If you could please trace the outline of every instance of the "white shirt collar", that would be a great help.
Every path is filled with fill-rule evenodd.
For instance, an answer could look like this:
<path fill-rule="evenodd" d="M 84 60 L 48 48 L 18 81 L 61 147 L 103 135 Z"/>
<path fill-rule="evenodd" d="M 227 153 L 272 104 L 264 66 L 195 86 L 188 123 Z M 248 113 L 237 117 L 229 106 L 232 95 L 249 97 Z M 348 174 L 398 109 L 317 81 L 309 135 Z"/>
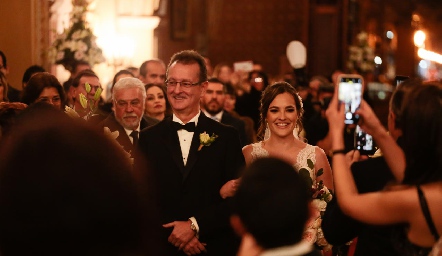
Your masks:
<path fill-rule="evenodd" d="M 135 130 L 132 130 L 124 128 L 125 131 L 128 136 L 130 137 L 130 134 Z M 141 132 L 140 131 L 140 124 L 135 131 Z"/>
<path fill-rule="evenodd" d="M 199 117 L 201 113 L 201 111 L 199 111 L 193 118 L 188 121 L 189 122 L 195 122 L 195 126 L 197 126 Z M 185 123 L 178 118 L 174 113 L 173 116 L 172 121 L 177 122 L 184 125 Z"/>
<path fill-rule="evenodd" d="M 267 250 L 261 253 L 260 256 L 285 256 L 302 255 L 306 254 L 312 251 L 313 248 L 311 243 L 310 243 L 306 241 L 302 241 L 298 243 L 293 245 L 292 245 L 275 248 Z"/>
<path fill-rule="evenodd" d="M 211 117 L 216 117 L 216 120 L 219 122 L 221 122 L 222 116 L 224 111 L 222 110 L 218 113 L 215 115 L 214 116 L 208 113 L 207 111 L 203 110 L 204 114 L 208 117 L 214 119 Z"/>

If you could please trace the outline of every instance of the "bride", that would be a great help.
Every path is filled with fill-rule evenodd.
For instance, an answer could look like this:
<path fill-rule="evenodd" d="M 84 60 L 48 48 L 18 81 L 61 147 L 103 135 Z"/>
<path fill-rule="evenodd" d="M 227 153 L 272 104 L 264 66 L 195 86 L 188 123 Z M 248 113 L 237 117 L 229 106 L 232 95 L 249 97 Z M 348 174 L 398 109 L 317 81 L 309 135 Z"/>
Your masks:
<path fill-rule="evenodd" d="M 262 94 L 260 114 L 261 118 L 260 126 L 258 132 L 258 138 L 264 138 L 263 140 L 253 144 L 248 145 L 243 148 L 243 152 L 247 165 L 258 158 L 271 156 L 284 160 L 294 166 L 297 171 L 303 168 L 308 170 L 313 181 L 317 180 L 316 176 L 319 169 L 323 168 L 323 173 L 320 178 L 328 189 L 333 189 L 333 180 L 330 165 L 324 152 L 321 148 L 314 146 L 308 144 L 299 139 L 299 135 L 303 128 L 302 123 L 303 108 L 301 99 L 293 86 L 285 82 L 278 82 L 267 88 Z M 309 166 L 307 162 L 308 158 L 313 162 L 314 167 Z"/>
<path fill-rule="evenodd" d="M 260 112 L 261 120 L 258 132 L 258 138 L 263 138 L 263 140 L 253 144 L 248 145 L 243 148 L 243 152 L 247 166 L 258 158 L 267 157 L 274 157 L 282 159 L 292 165 L 299 172 L 304 169 L 307 170 L 313 184 L 322 181 L 325 186 L 329 189 L 333 189 L 333 179 L 330 165 L 324 152 L 320 147 L 310 145 L 299 139 L 299 135 L 302 130 L 302 122 L 303 108 L 302 101 L 294 87 L 285 82 L 278 82 L 265 89 L 262 95 Z M 320 211 L 324 211 L 326 203 L 322 200 L 322 206 L 315 206 L 317 210 L 308 224 L 304 233 L 304 240 L 314 243 L 316 242 L 319 246 L 329 246 L 323 237 L 322 232 L 317 232 L 320 227 L 319 215 Z M 233 196 L 240 181 L 240 179 L 228 181 L 221 189 L 220 194 L 224 198 Z M 322 175 L 318 172 L 321 168 L 323 172 Z"/>

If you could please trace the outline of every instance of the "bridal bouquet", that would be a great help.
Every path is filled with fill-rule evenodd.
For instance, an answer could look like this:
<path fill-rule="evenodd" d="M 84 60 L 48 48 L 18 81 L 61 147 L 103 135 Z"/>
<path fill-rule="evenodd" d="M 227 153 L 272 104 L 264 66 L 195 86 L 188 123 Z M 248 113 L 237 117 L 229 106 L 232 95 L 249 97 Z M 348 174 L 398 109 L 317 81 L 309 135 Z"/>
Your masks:
<path fill-rule="evenodd" d="M 322 231 L 321 225 L 322 219 L 323 214 L 326 208 L 328 202 L 330 202 L 332 198 L 332 194 L 328 188 L 324 185 L 323 181 L 318 179 L 323 173 L 323 168 L 319 169 L 316 173 L 316 180 L 313 180 L 310 176 L 310 172 L 305 168 L 300 168 L 299 173 L 305 180 L 307 182 L 312 199 L 312 204 L 316 210 L 314 215 L 307 224 L 307 228 L 304 232 L 303 239 L 312 243 L 314 243 L 320 248 L 325 251 L 331 250 L 332 246 L 326 240 Z M 311 159 L 307 159 L 307 164 L 310 169 L 314 171 L 314 164 Z"/>
<path fill-rule="evenodd" d="M 96 43 L 96 38 L 89 27 L 85 19 L 85 15 L 87 10 L 88 2 L 87 0 L 72 0 L 73 8 L 70 20 L 71 24 L 69 28 L 65 29 L 62 33 L 57 35 L 57 37 L 48 51 L 48 58 L 51 63 L 58 64 L 62 64 L 67 70 L 72 71 L 73 65 L 76 61 L 85 61 L 92 65 L 106 61 L 105 60 L 102 51 Z"/>

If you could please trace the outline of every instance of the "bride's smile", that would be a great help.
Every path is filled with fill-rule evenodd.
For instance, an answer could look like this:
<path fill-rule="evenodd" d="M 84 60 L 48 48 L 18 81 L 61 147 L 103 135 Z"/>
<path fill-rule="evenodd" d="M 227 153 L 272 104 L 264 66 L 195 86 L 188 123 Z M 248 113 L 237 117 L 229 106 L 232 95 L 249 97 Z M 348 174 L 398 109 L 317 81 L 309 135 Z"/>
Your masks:
<path fill-rule="evenodd" d="M 286 92 L 276 96 L 269 106 L 268 113 L 267 111 L 266 119 L 268 123 L 270 131 L 272 135 L 284 137 L 288 135 L 293 133 L 293 129 L 295 128 L 298 117 L 298 115 L 295 103 L 294 97 L 290 94 Z"/>

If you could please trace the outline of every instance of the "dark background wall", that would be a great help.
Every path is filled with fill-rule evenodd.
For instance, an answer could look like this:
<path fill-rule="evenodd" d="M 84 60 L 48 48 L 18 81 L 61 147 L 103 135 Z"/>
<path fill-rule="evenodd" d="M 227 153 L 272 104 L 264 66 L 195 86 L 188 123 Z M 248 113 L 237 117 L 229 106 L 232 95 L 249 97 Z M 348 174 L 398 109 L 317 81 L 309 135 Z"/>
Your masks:
<path fill-rule="evenodd" d="M 435 29 L 442 24 L 442 1 L 428 0 L 318 0 L 168 0 L 168 14 L 162 18 L 159 26 L 155 32 L 159 40 L 158 57 L 168 62 L 172 54 L 182 49 L 194 49 L 209 57 L 214 65 L 221 62 L 227 62 L 231 64 L 236 61 L 253 60 L 262 64 L 267 72 L 272 75 L 279 75 L 290 69 L 285 54 L 287 44 L 293 40 L 299 40 L 307 47 L 308 53 L 307 69 L 310 75 L 328 75 L 335 69 L 345 70 L 349 45 L 355 40 L 356 34 L 363 30 L 376 35 L 376 52 L 385 55 L 389 54 L 395 61 L 396 73 L 414 75 L 417 59 L 412 39 L 416 26 L 411 23 L 412 14 L 419 11 L 425 20 L 424 26 Z M 393 50 L 391 42 L 384 37 L 387 30 L 393 30 L 396 34 Z M 436 50 L 441 40 L 433 36 L 432 44 Z"/>

